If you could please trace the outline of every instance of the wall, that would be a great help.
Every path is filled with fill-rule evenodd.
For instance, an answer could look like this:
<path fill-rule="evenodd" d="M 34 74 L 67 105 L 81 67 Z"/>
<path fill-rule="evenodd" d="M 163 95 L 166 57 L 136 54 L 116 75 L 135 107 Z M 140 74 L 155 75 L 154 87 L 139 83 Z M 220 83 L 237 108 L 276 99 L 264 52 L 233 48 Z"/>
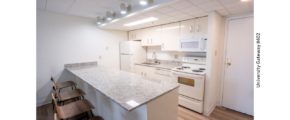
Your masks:
<path fill-rule="evenodd" d="M 187 56 L 203 57 L 206 57 L 206 54 L 204 53 L 200 53 L 184 52 L 179 52 L 165 51 L 161 51 L 161 47 L 151 46 L 153 47 L 149 46 L 151 47 L 147 47 L 147 59 L 152 59 L 152 55 L 154 51 L 156 54 L 156 58 L 159 60 L 169 60 L 178 61 L 182 60 L 182 57 Z"/>
<path fill-rule="evenodd" d="M 51 74 L 59 80 L 65 80 L 70 79 L 63 67 L 64 64 L 69 63 L 81 62 L 90 61 L 98 61 L 98 64 L 108 67 L 112 69 L 119 69 L 119 41 L 127 40 L 127 36 L 126 32 L 118 31 L 104 30 L 98 29 L 94 23 L 94 21 L 89 19 L 73 16 L 64 15 L 40 10 L 37 10 L 37 106 L 42 105 L 50 102 L 50 94 L 52 86 L 50 80 Z"/>
<path fill-rule="evenodd" d="M 207 66 L 207 72 L 205 84 L 204 113 L 205 115 L 209 115 L 213 110 L 219 101 L 220 89 L 220 83 L 222 75 L 222 72 L 223 62 L 222 62 L 224 54 L 223 50 L 224 46 L 224 39 L 225 23 L 225 19 L 216 12 L 210 12 L 208 16 L 208 41 L 207 58 L 206 62 Z"/>

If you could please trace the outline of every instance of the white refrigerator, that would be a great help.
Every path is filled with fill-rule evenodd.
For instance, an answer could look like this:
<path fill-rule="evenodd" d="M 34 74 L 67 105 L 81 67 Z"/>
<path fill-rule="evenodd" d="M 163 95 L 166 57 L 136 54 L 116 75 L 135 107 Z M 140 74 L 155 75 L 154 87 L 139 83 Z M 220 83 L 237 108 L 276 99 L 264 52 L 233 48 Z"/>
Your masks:
<path fill-rule="evenodd" d="M 124 71 L 133 72 L 134 72 L 134 67 L 135 63 L 141 63 L 146 61 L 146 49 L 141 46 L 141 41 L 126 41 L 124 42 L 120 42 L 120 69 Z"/>

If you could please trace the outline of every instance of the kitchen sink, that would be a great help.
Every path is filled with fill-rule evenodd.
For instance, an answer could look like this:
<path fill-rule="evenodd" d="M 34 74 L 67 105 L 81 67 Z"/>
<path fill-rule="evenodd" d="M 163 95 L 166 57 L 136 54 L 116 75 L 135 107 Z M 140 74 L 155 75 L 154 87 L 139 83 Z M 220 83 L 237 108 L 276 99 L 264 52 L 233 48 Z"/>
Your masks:
<path fill-rule="evenodd" d="M 152 65 L 159 65 L 161 63 L 159 62 L 144 62 L 141 64 Z"/>

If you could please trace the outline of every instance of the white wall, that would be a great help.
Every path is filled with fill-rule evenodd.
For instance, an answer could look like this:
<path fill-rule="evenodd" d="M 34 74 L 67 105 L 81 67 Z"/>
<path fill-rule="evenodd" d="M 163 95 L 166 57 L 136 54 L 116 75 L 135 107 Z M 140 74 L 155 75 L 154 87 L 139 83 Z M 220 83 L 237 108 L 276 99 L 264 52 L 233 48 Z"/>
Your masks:
<path fill-rule="evenodd" d="M 50 76 L 52 75 L 58 79 L 65 80 L 70 78 L 67 75 L 66 71 L 63 71 L 63 65 L 69 63 L 92 61 L 98 61 L 98 64 L 108 67 L 112 69 L 119 69 L 119 41 L 127 40 L 127 36 L 126 32 L 105 30 L 98 29 L 94 23 L 94 21 L 89 19 L 73 16 L 64 15 L 40 10 L 37 10 L 37 106 L 42 105 L 50 102 L 50 97 L 51 87 Z"/>
<path fill-rule="evenodd" d="M 201 53 L 185 52 L 179 52 L 165 51 L 161 51 L 161 47 L 155 46 L 149 46 L 151 47 L 147 47 L 147 59 L 152 59 L 152 55 L 154 51 L 156 54 L 156 58 L 159 60 L 169 60 L 178 61 L 182 60 L 182 57 L 187 56 L 204 57 L 207 55 L 205 53 Z"/>
<path fill-rule="evenodd" d="M 209 115 L 213 110 L 219 101 L 220 89 L 220 83 L 222 74 L 222 70 L 223 62 L 222 62 L 224 54 L 223 52 L 224 44 L 224 39 L 225 23 L 225 19 L 216 12 L 210 12 L 208 16 L 208 37 L 209 35 L 208 41 L 207 58 L 206 62 L 207 66 L 207 72 L 205 86 L 205 94 L 204 109 L 204 113 L 205 115 Z"/>

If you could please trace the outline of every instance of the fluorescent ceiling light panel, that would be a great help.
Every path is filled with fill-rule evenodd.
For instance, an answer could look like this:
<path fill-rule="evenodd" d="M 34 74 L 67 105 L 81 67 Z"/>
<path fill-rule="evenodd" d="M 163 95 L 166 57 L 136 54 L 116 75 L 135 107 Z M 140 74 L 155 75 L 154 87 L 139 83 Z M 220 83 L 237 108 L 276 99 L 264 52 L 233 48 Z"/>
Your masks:
<path fill-rule="evenodd" d="M 128 26 L 128 27 L 137 25 L 146 23 L 151 22 L 158 20 L 159 19 L 154 17 L 151 17 L 144 19 L 133 22 L 125 24 L 124 25 L 124 26 Z"/>
<path fill-rule="evenodd" d="M 144 6 L 148 4 L 148 1 L 146 0 L 140 0 L 139 3 L 139 4 Z"/>
<path fill-rule="evenodd" d="M 132 107 L 138 106 L 140 104 L 136 102 L 137 101 L 131 100 L 126 102 L 126 103 Z"/>

